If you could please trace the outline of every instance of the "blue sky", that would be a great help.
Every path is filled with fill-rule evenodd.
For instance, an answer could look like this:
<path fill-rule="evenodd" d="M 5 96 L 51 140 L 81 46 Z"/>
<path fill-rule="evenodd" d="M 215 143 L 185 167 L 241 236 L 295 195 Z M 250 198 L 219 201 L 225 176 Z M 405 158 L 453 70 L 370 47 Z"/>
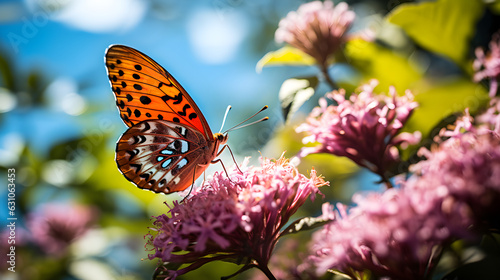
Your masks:
<path fill-rule="evenodd" d="M 266 1 L 192 1 L 188 3 L 177 1 L 160 1 L 120 0 L 92 1 L 77 0 L 69 2 L 58 0 L 28 0 L 24 1 L 0 1 L 0 49 L 13 62 L 16 73 L 25 73 L 38 69 L 51 84 L 43 95 L 47 107 L 9 111 L 0 127 L 0 152 L 8 152 L 10 144 L 4 138 L 12 139 L 12 134 L 20 135 L 38 152 L 42 154 L 55 142 L 76 137 L 88 123 L 105 116 L 114 122 L 120 123 L 104 67 L 104 51 L 110 44 L 122 44 L 134 47 L 149 55 L 168 70 L 186 89 L 201 108 L 213 130 L 218 131 L 227 104 L 234 106 L 227 125 L 234 124 L 267 103 L 275 112 L 271 115 L 279 116 L 277 93 L 283 80 L 290 76 L 290 72 L 271 68 L 258 75 L 255 70 L 255 65 L 265 52 L 280 47 L 272 41 L 272 33 L 260 35 L 267 21 L 276 26 L 280 16 L 297 7 L 301 1 L 274 2 Z M 255 39 L 260 37 L 266 43 L 262 49 L 255 51 Z M 85 109 L 93 106 L 99 108 L 100 112 L 90 113 Z M 68 107 L 74 108 L 73 112 L 67 112 Z M 54 12 L 59 6 L 65 7 Z M 274 122 L 282 121 L 275 117 Z"/>

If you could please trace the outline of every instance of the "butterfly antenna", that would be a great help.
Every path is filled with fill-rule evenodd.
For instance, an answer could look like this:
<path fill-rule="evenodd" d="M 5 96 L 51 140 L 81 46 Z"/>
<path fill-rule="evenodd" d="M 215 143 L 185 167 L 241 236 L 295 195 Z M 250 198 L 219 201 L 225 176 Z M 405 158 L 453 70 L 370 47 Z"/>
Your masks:
<path fill-rule="evenodd" d="M 256 116 L 258 114 L 267 109 L 268 109 L 268 106 L 266 104 L 265 106 L 251 116 L 246 119 L 242 121 L 238 124 L 229 129 L 222 133 L 226 133 L 230 131 L 248 126 L 260 122 L 270 119 L 267 117 L 265 117 L 257 121 L 255 121 L 249 124 L 241 125 Z"/>
<path fill-rule="evenodd" d="M 221 127 L 219 131 L 220 134 L 223 128 L 228 114 L 232 107 L 230 106 L 232 105 L 228 105 L 228 106 L 225 113 L 222 123 Z"/>
<path fill-rule="evenodd" d="M 227 130 L 226 132 L 227 132 L 238 129 L 246 127 L 260 122 L 265 121 L 269 119 L 270 118 L 266 116 L 266 117 L 263 118 L 253 122 L 243 125 L 235 127 L 232 128 Z"/>

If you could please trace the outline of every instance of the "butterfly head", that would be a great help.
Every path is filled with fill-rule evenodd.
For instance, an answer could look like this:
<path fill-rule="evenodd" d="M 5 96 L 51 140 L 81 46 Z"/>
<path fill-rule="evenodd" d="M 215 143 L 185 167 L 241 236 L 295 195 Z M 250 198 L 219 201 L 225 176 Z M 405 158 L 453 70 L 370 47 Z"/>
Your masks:
<path fill-rule="evenodd" d="M 215 140 L 221 145 L 225 144 L 227 142 L 228 138 L 228 134 L 226 133 L 214 133 L 213 135 Z"/>

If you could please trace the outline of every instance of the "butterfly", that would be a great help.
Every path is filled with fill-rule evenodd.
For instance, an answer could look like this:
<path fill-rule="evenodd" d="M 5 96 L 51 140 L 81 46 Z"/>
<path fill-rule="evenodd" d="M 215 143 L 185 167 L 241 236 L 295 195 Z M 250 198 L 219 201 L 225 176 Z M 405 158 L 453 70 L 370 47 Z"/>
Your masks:
<path fill-rule="evenodd" d="M 217 158 L 227 145 L 227 132 L 213 134 L 203 114 L 191 97 L 169 72 L 147 55 L 133 48 L 121 45 L 112 45 L 106 50 L 105 59 L 106 69 L 121 117 L 128 128 L 116 144 L 116 161 L 119 169 L 124 176 L 139 188 L 167 194 L 184 190 L 188 187 L 205 171 L 209 165 L 221 161 Z M 261 110 L 247 120 L 258 114 Z"/>

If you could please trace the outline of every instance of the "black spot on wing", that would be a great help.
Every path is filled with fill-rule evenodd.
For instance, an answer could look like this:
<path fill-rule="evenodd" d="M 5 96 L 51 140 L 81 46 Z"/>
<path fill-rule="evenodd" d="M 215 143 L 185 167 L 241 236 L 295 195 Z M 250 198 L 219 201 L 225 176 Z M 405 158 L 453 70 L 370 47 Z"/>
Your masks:
<path fill-rule="evenodd" d="M 186 116 L 187 114 L 186 110 L 192 107 L 188 104 L 185 104 L 183 107 L 182 111 L 178 111 L 177 113 L 182 116 Z"/>
<path fill-rule="evenodd" d="M 135 171 L 136 175 L 140 170 L 142 168 L 142 164 L 130 164 L 130 167 L 135 169 L 134 173 Z"/>
<path fill-rule="evenodd" d="M 145 96 L 141 96 L 140 98 L 140 102 L 145 105 L 147 105 L 151 103 L 151 99 L 149 97 Z"/>
<path fill-rule="evenodd" d="M 140 144 L 146 142 L 146 137 L 143 135 L 137 135 L 133 136 L 133 138 L 134 141 L 132 145 Z"/>
<path fill-rule="evenodd" d="M 166 179 L 162 179 L 159 183 L 160 188 L 161 187 L 165 185 L 166 183 Z"/>
<path fill-rule="evenodd" d="M 144 174 L 140 174 L 139 177 L 145 179 L 147 181 L 149 178 L 151 174 L 147 173 L 142 173 Z"/>
<path fill-rule="evenodd" d="M 148 122 L 144 122 L 145 128 L 141 130 L 143 131 L 141 132 L 144 132 L 150 129 L 151 127 Z"/>
<path fill-rule="evenodd" d="M 129 159 L 127 160 L 131 161 L 139 152 L 139 150 L 137 149 L 135 149 L 131 151 L 129 150 L 127 150 L 126 153 L 129 154 Z"/>

